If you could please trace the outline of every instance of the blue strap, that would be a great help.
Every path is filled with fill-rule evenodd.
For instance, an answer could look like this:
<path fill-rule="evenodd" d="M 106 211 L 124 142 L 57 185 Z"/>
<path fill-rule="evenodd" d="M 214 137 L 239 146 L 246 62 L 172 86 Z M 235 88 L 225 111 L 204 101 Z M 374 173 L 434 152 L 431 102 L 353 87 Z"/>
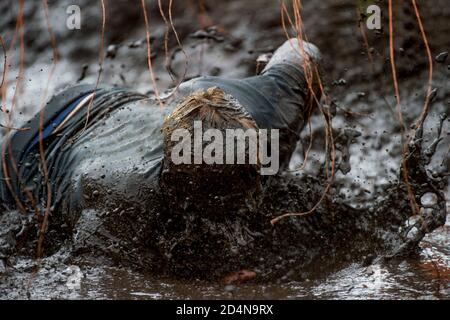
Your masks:
<path fill-rule="evenodd" d="M 86 94 L 81 96 L 74 101 L 61 111 L 51 122 L 51 123 L 46 126 L 42 132 L 42 139 L 43 141 L 49 137 L 52 133 L 55 128 L 64 121 L 64 120 L 70 113 L 84 98 L 88 96 L 88 95 L 92 93 L 90 92 Z M 37 134 L 30 143 L 27 147 L 26 150 L 25 155 L 29 153 L 39 142 L 39 134 Z"/>

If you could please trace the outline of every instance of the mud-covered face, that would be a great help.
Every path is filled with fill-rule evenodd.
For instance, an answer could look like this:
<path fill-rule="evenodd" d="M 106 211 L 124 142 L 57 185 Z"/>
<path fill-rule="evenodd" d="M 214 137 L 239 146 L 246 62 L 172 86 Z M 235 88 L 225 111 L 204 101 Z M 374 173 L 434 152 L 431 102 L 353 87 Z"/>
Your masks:
<path fill-rule="evenodd" d="M 260 179 L 259 174 L 254 168 L 242 165 L 231 168 L 227 165 L 165 165 L 161 177 L 161 183 L 163 192 L 173 208 L 184 210 L 191 209 L 207 213 L 211 218 L 217 214 L 221 215 L 237 211 L 242 207 L 250 206 L 255 202 L 254 199 L 259 189 L 259 183 Z"/>

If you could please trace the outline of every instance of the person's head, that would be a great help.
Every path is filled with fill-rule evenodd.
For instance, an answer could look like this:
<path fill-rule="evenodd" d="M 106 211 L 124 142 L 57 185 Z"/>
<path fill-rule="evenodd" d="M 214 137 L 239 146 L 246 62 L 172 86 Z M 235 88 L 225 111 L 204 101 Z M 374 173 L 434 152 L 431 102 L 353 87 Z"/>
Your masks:
<path fill-rule="evenodd" d="M 259 167 L 259 160 L 257 154 L 252 154 L 253 150 L 246 144 L 245 149 L 238 149 L 234 138 L 230 138 L 230 132 L 245 132 L 258 129 L 256 123 L 237 101 L 216 86 L 204 91 L 198 91 L 185 98 L 178 105 L 165 121 L 162 128 L 164 139 L 164 161 L 161 179 L 161 185 L 163 192 L 167 193 L 174 205 L 183 207 L 190 206 L 200 209 L 204 212 L 214 212 L 216 208 L 227 209 L 236 209 L 252 200 L 255 193 L 260 188 Z M 238 157 L 245 155 L 245 164 L 238 164 Z"/>

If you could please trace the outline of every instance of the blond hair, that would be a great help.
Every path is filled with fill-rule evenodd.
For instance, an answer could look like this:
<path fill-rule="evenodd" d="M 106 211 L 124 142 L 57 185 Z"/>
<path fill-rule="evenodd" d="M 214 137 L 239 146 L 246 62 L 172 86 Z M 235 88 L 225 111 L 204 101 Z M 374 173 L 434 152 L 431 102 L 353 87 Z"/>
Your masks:
<path fill-rule="evenodd" d="M 174 143 L 171 139 L 171 134 L 177 129 L 185 129 L 192 133 L 194 121 L 201 121 L 205 129 L 215 128 L 222 131 L 228 129 L 258 129 L 257 124 L 239 103 L 238 101 L 217 87 L 212 87 L 206 90 L 197 91 L 182 100 L 171 114 L 165 120 L 161 129 L 164 137 L 164 162 L 161 183 L 164 190 L 177 197 L 188 198 L 197 197 L 196 205 L 200 204 L 203 209 L 211 204 L 209 200 L 211 196 L 224 197 L 233 196 L 244 199 L 260 189 L 259 164 L 242 164 L 238 165 L 228 164 L 174 164 L 171 160 L 171 153 Z M 239 201 L 232 200 L 237 204 Z"/>

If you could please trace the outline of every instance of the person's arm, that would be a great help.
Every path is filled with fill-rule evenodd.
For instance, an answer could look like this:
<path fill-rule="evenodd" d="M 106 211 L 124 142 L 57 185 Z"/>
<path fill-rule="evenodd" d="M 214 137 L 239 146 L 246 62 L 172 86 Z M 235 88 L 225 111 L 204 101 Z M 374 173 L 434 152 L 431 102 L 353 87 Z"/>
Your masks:
<path fill-rule="evenodd" d="M 187 96 L 198 90 L 205 90 L 212 87 L 218 87 L 235 98 L 246 110 L 255 121 L 260 129 L 280 129 L 280 164 L 285 167 L 288 163 L 299 137 L 301 131 L 308 120 L 312 109 L 320 99 L 320 92 L 318 84 L 320 76 L 318 72 L 320 57 L 319 50 L 313 45 L 306 42 L 298 42 L 296 38 L 285 42 L 276 52 L 266 67 L 260 75 L 243 79 L 226 79 L 218 77 L 201 77 L 190 80 L 179 87 L 181 96 Z M 305 76 L 305 70 L 310 73 Z"/>

